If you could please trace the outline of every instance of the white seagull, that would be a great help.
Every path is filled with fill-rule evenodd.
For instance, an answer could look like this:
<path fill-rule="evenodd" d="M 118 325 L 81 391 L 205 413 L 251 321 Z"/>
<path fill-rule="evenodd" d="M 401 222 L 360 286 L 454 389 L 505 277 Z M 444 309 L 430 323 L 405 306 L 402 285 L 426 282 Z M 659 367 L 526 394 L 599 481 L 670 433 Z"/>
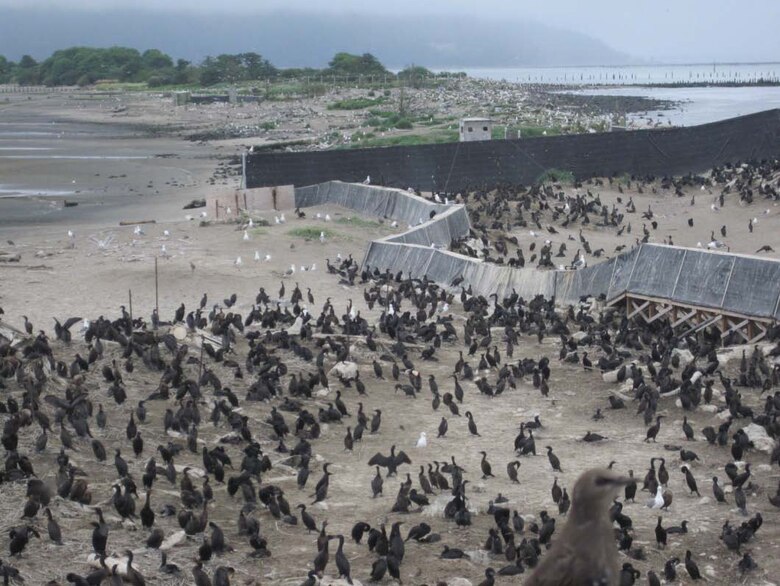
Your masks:
<path fill-rule="evenodd" d="M 655 496 L 647 501 L 648 508 L 655 509 L 659 509 L 664 506 L 663 492 L 663 488 L 659 483 Z"/>
<path fill-rule="evenodd" d="M 426 432 L 421 432 L 416 444 L 416 448 L 423 448 L 427 447 L 427 439 Z"/>

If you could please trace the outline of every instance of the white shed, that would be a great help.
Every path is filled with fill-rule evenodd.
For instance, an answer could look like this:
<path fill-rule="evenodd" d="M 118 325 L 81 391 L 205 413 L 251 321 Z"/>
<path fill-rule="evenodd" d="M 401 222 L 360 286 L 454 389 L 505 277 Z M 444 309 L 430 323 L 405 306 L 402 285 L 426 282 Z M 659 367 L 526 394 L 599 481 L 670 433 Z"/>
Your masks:
<path fill-rule="evenodd" d="M 492 134 L 493 121 L 489 118 L 473 117 L 461 119 L 459 130 L 459 139 L 462 142 L 477 141 L 491 140 Z"/>

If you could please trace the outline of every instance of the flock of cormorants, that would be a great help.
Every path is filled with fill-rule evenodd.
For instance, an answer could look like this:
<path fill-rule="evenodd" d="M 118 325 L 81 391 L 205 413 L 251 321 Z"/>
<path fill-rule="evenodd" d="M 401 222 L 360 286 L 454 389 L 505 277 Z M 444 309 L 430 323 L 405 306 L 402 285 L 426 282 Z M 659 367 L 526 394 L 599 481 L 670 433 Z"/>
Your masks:
<path fill-rule="evenodd" d="M 623 309 L 600 307 L 593 298 L 561 310 L 549 299 L 474 295 L 469 284 L 457 279 L 446 288 L 430 281 L 359 266 L 350 256 L 326 267 L 343 286 L 362 286 L 365 307 L 379 318 L 366 318 L 352 301 L 340 309 L 328 298 L 316 311 L 315 292 L 282 286 L 275 299 L 261 286 L 251 306 L 233 294 L 218 302 L 184 300 L 168 322 L 154 311 L 148 321 L 121 308 L 117 316 L 54 320 L 54 331 L 0 312 L 5 335 L 0 334 L 0 414 L 5 458 L 0 489 L 7 496 L 15 485 L 25 489 L 7 533 L 8 556 L 0 564 L 5 583 L 24 581 L 14 557 L 45 555 L 41 541 L 70 545 L 50 583 L 142 585 L 168 576 L 201 586 L 261 582 L 263 560 L 286 558 L 274 539 L 280 525 L 298 533 L 312 560 L 300 584 L 311 586 L 328 576 L 348 581 L 436 583 L 425 559 L 470 559 L 485 566 L 483 586 L 522 574 L 526 584 L 636 584 L 644 574 L 648 585 L 702 577 L 688 536 L 699 529 L 683 518 L 676 527 L 659 514 L 654 535 L 638 531 L 628 513 L 642 491 L 648 508 L 677 517 L 669 475 L 679 470 L 696 506 L 717 520 L 724 556 L 735 555 L 730 581 L 759 569 L 749 548 L 760 539 L 767 509 L 774 525 L 780 505 L 780 485 L 772 485 L 780 460 L 779 346 L 744 350 L 737 366 L 724 362 L 718 352 L 728 341 L 712 326 L 681 336 L 663 319 L 648 325 L 627 318 Z M 596 431 L 609 413 L 634 407 L 640 444 L 669 441 L 641 478 L 633 473 L 643 463 L 622 461 L 621 448 L 598 431 L 587 432 L 581 441 L 602 447 L 604 467 L 587 471 L 566 487 L 557 476 L 578 465 L 556 451 L 549 429 L 567 425 L 537 417 L 520 422 L 514 439 L 495 436 L 491 419 L 480 418 L 480 404 L 505 398 L 519 404 L 530 391 L 551 401 L 564 400 L 550 380 L 554 369 L 598 378 L 596 371 L 609 374 L 621 389 L 599 398 L 594 414 L 583 413 Z M 617 229 L 623 216 L 583 197 L 563 200 L 564 210 L 549 211 L 545 188 L 535 188 L 514 199 L 511 190 L 500 190 L 488 200 L 473 194 L 475 228 L 503 231 L 507 213 L 526 214 L 539 226 L 542 210 L 582 223 L 595 214 Z M 448 459 L 426 460 L 429 438 L 410 439 L 408 452 L 393 445 L 356 464 L 354 454 L 357 444 L 377 445 L 387 427 L 403 425 L 406 409 L 429 409 L 438 423 L 435 441 L 452 449 Z M 385 517 L 371 520 L 329 510 L 334 473 L 349 475 L 355 465 L 371 466 L 372 476 L 362 498 L 374 501 Z M 526 458 L 537 456 L 536 438 L 544 436 L 554 510 L 523 511 L 522 486 L 547 480 L 518 474 Z M 709 412 L 716 423 L 699 432 L 722 459 L 723 476 L 712 477 L 711 500 L 700 499 L 699 457 L 693 449 L 699 437 L 688 416 Z M 469 435 L 512 445 L 513 458 L 497 463 L 494 451 L 480 450 L 479 469 L 463 465 L 464 444 L 446 435 L 460 412 Z M 493 497 L 485 510 L 475 497 L 496 481 L 501 469 L 518 493 Z M 345 462 L 324 461 L 317 451 L 342 428 Z M 520 350 L 555 340 L 559 356 L 515 357 Z M 91 526 L 91 543 L 80 543 L 60 525 L 67 512 L 67 527 Z M 759 427 L 775 447 L 764 454 L 745 429 Z M 159 549 L 159 567 L 142 572 L 133 561 Z M 235 526 L 209 519 L 215 507 L 232 512 Z M 246 556 L 244 570 L 219 563 L 229 553 Z M 156 379 L 152 393 L 133 383 L 139 371 Z M 189 543 L 192 554 L 180 567 L 169 559 Z M 664 417 L 684 416 L 680 430 L 665 430 Z M 669 534 L 678 534 L 687 550 L 669 551 Z M 411 540 L 416 574 L 404 569 Z M 436 380 L 433 366 L 448 371 L 452 382 Z M 745 180 L 716 169 L 731 184 Z M 780 328 L 773 327 L 767 340 L 780 340 Z M 454 539 L 474 544 L 470 550 L 453 545 Z M 368 397 L 381 408 L 365 409 Z M 440 502 L 442 511 L 425 515 Z"/>

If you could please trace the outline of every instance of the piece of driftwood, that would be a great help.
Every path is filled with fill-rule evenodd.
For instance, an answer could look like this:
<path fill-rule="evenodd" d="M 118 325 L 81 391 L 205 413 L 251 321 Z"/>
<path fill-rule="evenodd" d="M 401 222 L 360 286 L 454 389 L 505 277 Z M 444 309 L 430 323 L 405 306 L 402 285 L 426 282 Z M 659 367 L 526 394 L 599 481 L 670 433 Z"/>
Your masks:
<path fill-rule="evenodd" d="M 157 220 L 143 220 L 139 221 L 121 221 L 119 222 L 119 226 L 128 226 L 144 224 L 155 224 Z"/>

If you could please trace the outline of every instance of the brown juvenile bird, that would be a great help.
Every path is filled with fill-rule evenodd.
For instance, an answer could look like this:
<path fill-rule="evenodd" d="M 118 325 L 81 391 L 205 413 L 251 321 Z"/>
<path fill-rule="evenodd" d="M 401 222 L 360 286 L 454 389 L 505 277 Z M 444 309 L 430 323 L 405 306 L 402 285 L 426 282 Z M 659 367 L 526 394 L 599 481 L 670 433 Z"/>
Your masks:
<path fill-rule="evenodd" d="M 608 469 L 592 469 L 582 474 L 575 484 L 572 494 L 572 507 L 568 519 L 559 536 L 534 572 L 525 583 L 526 586 L 549 586 L 565 584 L 602 584 L 606 586 L 619 586 L 621 567 L 608 509 L 620 488 L 630 483 L 631 479 L 623 477 Z"/>

